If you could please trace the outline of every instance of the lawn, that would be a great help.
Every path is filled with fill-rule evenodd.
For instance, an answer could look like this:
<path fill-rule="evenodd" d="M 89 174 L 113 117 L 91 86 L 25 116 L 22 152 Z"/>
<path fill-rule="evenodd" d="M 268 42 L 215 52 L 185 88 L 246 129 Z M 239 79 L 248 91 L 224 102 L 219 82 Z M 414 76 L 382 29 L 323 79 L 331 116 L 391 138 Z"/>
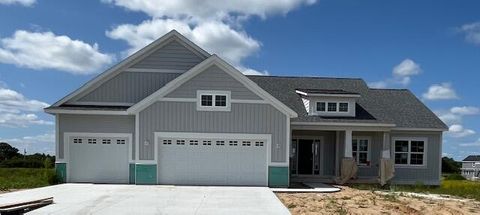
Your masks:
<path fill-rule="evenodd" d="M 56 177 L 54 169 L 29 168 L 0 168 L 0 191 L 4 191 L 14 189 L 22 189 L 39 187 L 46 186 L 56 183 Z"/>
<path fill-rule="evenodd" d="M 385 188 L 380 188 L 379 186 L 371 185 L 351 185 L 358 189 L 376 190 L 383 189 L 387 189 L 391 191 L 400 191 L 409 192 L 424 193 L 439 194 L 443 194 L 461 197 L 474 199 L 480 202 L 480 182 L 477 182 L 465 180 L 442 180 L 441 185 L 439 186 L 412 185 L 391 185 Z"/>

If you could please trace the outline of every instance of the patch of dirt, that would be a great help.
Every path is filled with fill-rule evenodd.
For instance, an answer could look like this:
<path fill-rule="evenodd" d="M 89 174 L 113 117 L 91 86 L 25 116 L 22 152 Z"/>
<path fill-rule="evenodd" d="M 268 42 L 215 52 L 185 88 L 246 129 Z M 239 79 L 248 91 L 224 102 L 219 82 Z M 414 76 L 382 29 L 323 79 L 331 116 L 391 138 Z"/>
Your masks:
<path fill-rule="evenodd" d="M 289 210 L 293 214 L 350 214 L 354 215 L 361 214 L 409 214 L 416 215 L 425 214 L 448 215 L 476 214 L 480 213 L 480 202 L 472 200 L 459 201 L 454 199 L 448 200 L 436 200 L 425 198 L 408 196 L 396 193 L 389 193 L 383 194 L 376 192 L 356 189 L 344 186 L 341 186 L 342 191 L 334 193 L 275 193 L 278 197 Z"/>

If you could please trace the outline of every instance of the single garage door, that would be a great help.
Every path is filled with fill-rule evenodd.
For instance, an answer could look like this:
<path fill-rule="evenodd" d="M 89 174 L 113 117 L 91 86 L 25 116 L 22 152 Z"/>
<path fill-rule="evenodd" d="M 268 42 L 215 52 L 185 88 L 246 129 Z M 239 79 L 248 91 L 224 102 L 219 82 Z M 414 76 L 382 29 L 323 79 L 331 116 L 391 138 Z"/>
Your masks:
<path fill-rule="evenodd" d="M 158 149 L 158 183 L 163 184 L 192 185 L 230 185 L 267 186 L 268 162 L 268 151 L 269 135 L 263 135 L 215 134 L 156 134 Z"/>
<path fill-rule="evenodd" d="M 128 157 L 128 152 L 129 138 L 121 137 L 97 137 L 73 136 L 69 138 L 69 156 L 68 169 L 67 171 L 69 182 L 109 183 L 128 183 L 129 179 Z"/>

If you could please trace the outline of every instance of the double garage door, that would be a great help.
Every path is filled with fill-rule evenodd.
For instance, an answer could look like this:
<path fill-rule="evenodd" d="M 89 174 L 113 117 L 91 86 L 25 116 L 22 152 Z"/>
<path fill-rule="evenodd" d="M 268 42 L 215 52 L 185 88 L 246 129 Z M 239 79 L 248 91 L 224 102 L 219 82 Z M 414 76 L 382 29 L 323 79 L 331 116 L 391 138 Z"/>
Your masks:
<path fill-rule="evenodd" d="M 105 135 L 93 136 L 87 136 L 73 135 L 69 137 L 69 156 L 68 169 L 67 173 L 69 182 L 111 183 L 128 183 L 129 179 L 128 147 L 130 138 L 124 137 L 117 137 Z"/>
<path fill-rule="evenodd" d="M 201 133 L 197 134 L 187 133 L 156 133 L 156 137 L 158 148 L 158 184 L 165 184 L 192 185 L 238 185 L 261 186 L 267 186 L 268 153 L 267 153 L 269 138 L 264 135 L 215 134 L 209 134 Z"/>

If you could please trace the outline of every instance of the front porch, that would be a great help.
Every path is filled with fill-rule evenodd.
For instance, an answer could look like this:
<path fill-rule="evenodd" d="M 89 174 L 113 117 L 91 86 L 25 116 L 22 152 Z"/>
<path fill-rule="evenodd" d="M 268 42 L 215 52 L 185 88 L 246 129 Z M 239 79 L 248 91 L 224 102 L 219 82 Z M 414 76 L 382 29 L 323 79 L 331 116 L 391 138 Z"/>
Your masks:
<path fill-rule="evenodd" d="M 355 128 L 357 129 L 334 128 L 322 126 L 293 126 L 291 135 L 290 162 L 289 168 L 290 172 L 290 182 L 297 182 L 310 183 L 314 182 L 327 183 L 338 183 L 338 180 L 341 176 L 342 159 L 349 158 L 354 160 L 358 168 L 357 178 L 348 180 L 348 183 L 378 183 L 380 163 L 382 158 L 390 158 L 390 134 L 388 129 L 384 128 Z"/>

